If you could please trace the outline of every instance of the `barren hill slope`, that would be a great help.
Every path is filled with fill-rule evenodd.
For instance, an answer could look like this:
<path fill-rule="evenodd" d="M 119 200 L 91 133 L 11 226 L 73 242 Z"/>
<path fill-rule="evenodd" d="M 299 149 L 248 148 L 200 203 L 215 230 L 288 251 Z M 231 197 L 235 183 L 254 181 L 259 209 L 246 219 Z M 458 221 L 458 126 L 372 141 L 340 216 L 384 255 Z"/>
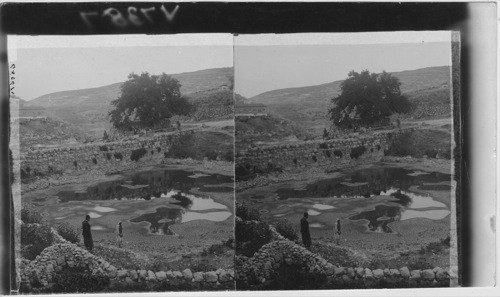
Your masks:
<path fill-rule="evenodd" d="M 314 86 L 281 89 L 266 92 L 248 99 L 250 102 L 266 104 L 274 112 L 284 117 L 300 124 L 312 131 L 320 131 L 326 123 L 327 117 L 327 111 L 330 106 L 330 99 L 340 94 L 340 87 L 342 80 Z M 428 113 L 434 113 L 425 106 L 431 103 L 439 112 L 430 116 L 448 115 L 450 101 L 449 92 L 450 70 L 450 66 L 439 66 L 392 73 L 392 75 L 400 79 L 402 92 L 408 95 L 409 99 L 418 105 L 414 113 L 417 118 L 426 117 Z"/>

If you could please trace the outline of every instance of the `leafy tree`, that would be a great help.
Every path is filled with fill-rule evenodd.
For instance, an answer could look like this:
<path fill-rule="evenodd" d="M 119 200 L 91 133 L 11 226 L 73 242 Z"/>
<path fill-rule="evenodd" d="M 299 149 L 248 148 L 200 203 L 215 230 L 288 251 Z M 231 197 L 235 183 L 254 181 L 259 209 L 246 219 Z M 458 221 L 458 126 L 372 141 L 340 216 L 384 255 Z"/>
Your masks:
<path fill-rule="evenodd" d="M 341 94 L 331 100 L 335 106 L 329 110 L 333 123 L 340 128 L 346 128 L 350 129 L 359 126 L 373 125 L 382 121 L 393 113 L 407 113 L 412 109 L 412 105 L 406 96 L 401 94 L 399 79 L 384 71 L 380 74 L 374 73 L 365 70 L 360 73 L 352 71 L 348 74 L 348 78 L 341 83 Z"/>
<path fill-rule="evenodd" d="M 169 123 L 169 119 L 174 115 L 187 115 L 191 110 L 191 106 L 185 97 L 181 95 L 179 81 L 164 73 L 160 75 L 153 75 L 145 72 L 140 75 L 132 73 L 128 76 L 128 80 L 121 87 L 121 96 L 110 103 L 115 107 L 109 114 L 113 125 L 120 130 L 130 130 L 140 128 L 149 128 L 163 126 Z"/>

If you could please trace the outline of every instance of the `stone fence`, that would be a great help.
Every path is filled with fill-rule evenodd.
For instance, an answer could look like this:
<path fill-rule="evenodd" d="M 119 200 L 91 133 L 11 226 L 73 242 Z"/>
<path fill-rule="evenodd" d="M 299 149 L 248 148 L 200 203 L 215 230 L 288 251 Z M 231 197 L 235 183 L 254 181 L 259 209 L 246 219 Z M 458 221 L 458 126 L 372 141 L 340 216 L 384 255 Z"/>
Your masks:
<path fill-rule="evenodd" d="M 254 167 L 264 171 L 269 168 L 295 168 L 315 166 L 329 166 L 342 167 L 357 162 L 372 161 L 376 161 L 384 156 L 384 152 L 388 147 L 392 138 L 396 135 L 404 132 L 406 130 L 396 130 L 387 132 L 379 132 L 374 134 L 357 136 L 352 138 L 302 142 L 298 142 L 252 148 L 238 152 L 236 156 L 236 167 L 242 166 L 248 170 Z"/>
<path fill-rule="evenodd" d="M 80 171 L 100 170 L 107 171 L 118 170 L 136 161 L 131 161 L 131 155 L 133 150 L 144 148 L 147 153 L 141 158 L 148 159 L 158 159 L 159 164 L 164 156 L 164 152 L 168 151 L 175 139 L 184 133 L 193 133 L 190 131 L 184 131 L 180 133 L 170 134 L 155 135 L 146 139 L 136 139 L 124 141 L 81 145 L 73 147 L 53 148 L 31 151 L 21 154 L 20 158 L 21 164 L 21 171 L 33 176 L 35 171 L 40 174 L 49 174 L 54 172 L 65 173 Z"/>
<path fill-rule="evenodd" d="M 22 286 L 30 291 L 34 284 L 41 285 L 41 288 L 45 288 L 50 287 L 54 279 L 55 274 L 69 268 L 83 268 L 98 276 L 109 277 L 110 281 L 114 283 L 119 282 L 125 286 L 139 283 L 154 284 L 160 284 L 164 283 L 174 286 L 192 286 L 193 290 L 219 289 L 224 290 L 234 290 L 234 269 L 219 269 L 215 271 L 201 272 L 194 272 L 189 269 L 181 271 L 162 271 L 154 272 L 150 270 L 134 270 L 118 269 L 103 259 L 73 244 L 67 242 L 63 243 L 59 242 L 47 248 L 34 260 L 28 263 L 21 264 L 21 282 Z"/>
<path fill-rule="evenodd" d="M 272 241 L 265 245 L 250 258 L 240 256 L 236 256 L 236 281 L 238 290 L 267 289 L 275 283 L 285 284 L 291 279 L 296 283 L 302 281 L 312 289 L 355 288 L 408 287 L 448 287 L 457 282 L 458 276 L 454 273 L 439 267 L 433 269 L 415 270 L 410 270 L 406 267 L 391 269 L 372 269 L 360 267 L 340 267 L 332 264 L 320 256 L 311 252 L 278 234 L 275 229 L 270 227 Z"/>

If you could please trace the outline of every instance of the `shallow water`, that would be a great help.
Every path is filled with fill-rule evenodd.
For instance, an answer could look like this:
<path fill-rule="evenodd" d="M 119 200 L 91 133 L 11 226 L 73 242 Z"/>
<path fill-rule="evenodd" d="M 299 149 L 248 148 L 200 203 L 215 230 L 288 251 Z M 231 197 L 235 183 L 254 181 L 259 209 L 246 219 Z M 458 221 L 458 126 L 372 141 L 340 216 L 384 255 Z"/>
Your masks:
<path fill-rule="evenodd" d="M 418 218 L 440 220 L 449 215 L 450 211 L 445 204 L 428 195 L 411 192 L 410 188 L 421 189 L 421 187 L 427 187 L 441 191 L 450 191 L 451 175 L 433 172 L 414 171 L 400 168 L 373 168 L 354 171 L 344 176 L 322 180 L 299 187 L 287 185 L 265 195 L 260 192 L 254 196 L 250 195 L 250 199 L 260 202 L 258 207 L 268 210 L 270 219 L 288 218 L 293 221 L 302 216 L 303 212 L 307 211 L 310 217 L 310 228 L 332 228 L 336 218 L 343 218 L 355 223 L 365 225 L 367 232 L 373 232 L 394 233 L 390 226 L 400 221 Z"/>

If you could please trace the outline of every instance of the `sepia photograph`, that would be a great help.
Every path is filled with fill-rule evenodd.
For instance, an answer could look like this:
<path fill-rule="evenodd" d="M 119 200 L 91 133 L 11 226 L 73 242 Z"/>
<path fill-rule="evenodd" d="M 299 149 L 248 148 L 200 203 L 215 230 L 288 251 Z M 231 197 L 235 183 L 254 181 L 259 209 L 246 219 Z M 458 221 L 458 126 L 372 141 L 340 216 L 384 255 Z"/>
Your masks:
<path fill-rule="evenodd" d="M 16 252 L 16 278 L 21 294 L 234 290 L 234 203 L 233 36 L 229 34 L 193 34 L 189 35 L 39 36 L 9 36 L 9 70 L 16 83 L 11 95 L 11 134 L 10 151 L 13 162 L 12 189 L 14 201 Z"/>
<path fill-rule="evenodd" d="M 236 193 L 235 228 L 236 256 L 235 265 L 237 290 L 294 290 L 447 287 L 458 286 L 457 221 L 454 139 L 453 86 L 452 43 L 459 42 L 459 36 L 449 31 L 321 34 L 241 35 L 235 37 L 234 59 L 235 79 L 235 163 Z"/>

